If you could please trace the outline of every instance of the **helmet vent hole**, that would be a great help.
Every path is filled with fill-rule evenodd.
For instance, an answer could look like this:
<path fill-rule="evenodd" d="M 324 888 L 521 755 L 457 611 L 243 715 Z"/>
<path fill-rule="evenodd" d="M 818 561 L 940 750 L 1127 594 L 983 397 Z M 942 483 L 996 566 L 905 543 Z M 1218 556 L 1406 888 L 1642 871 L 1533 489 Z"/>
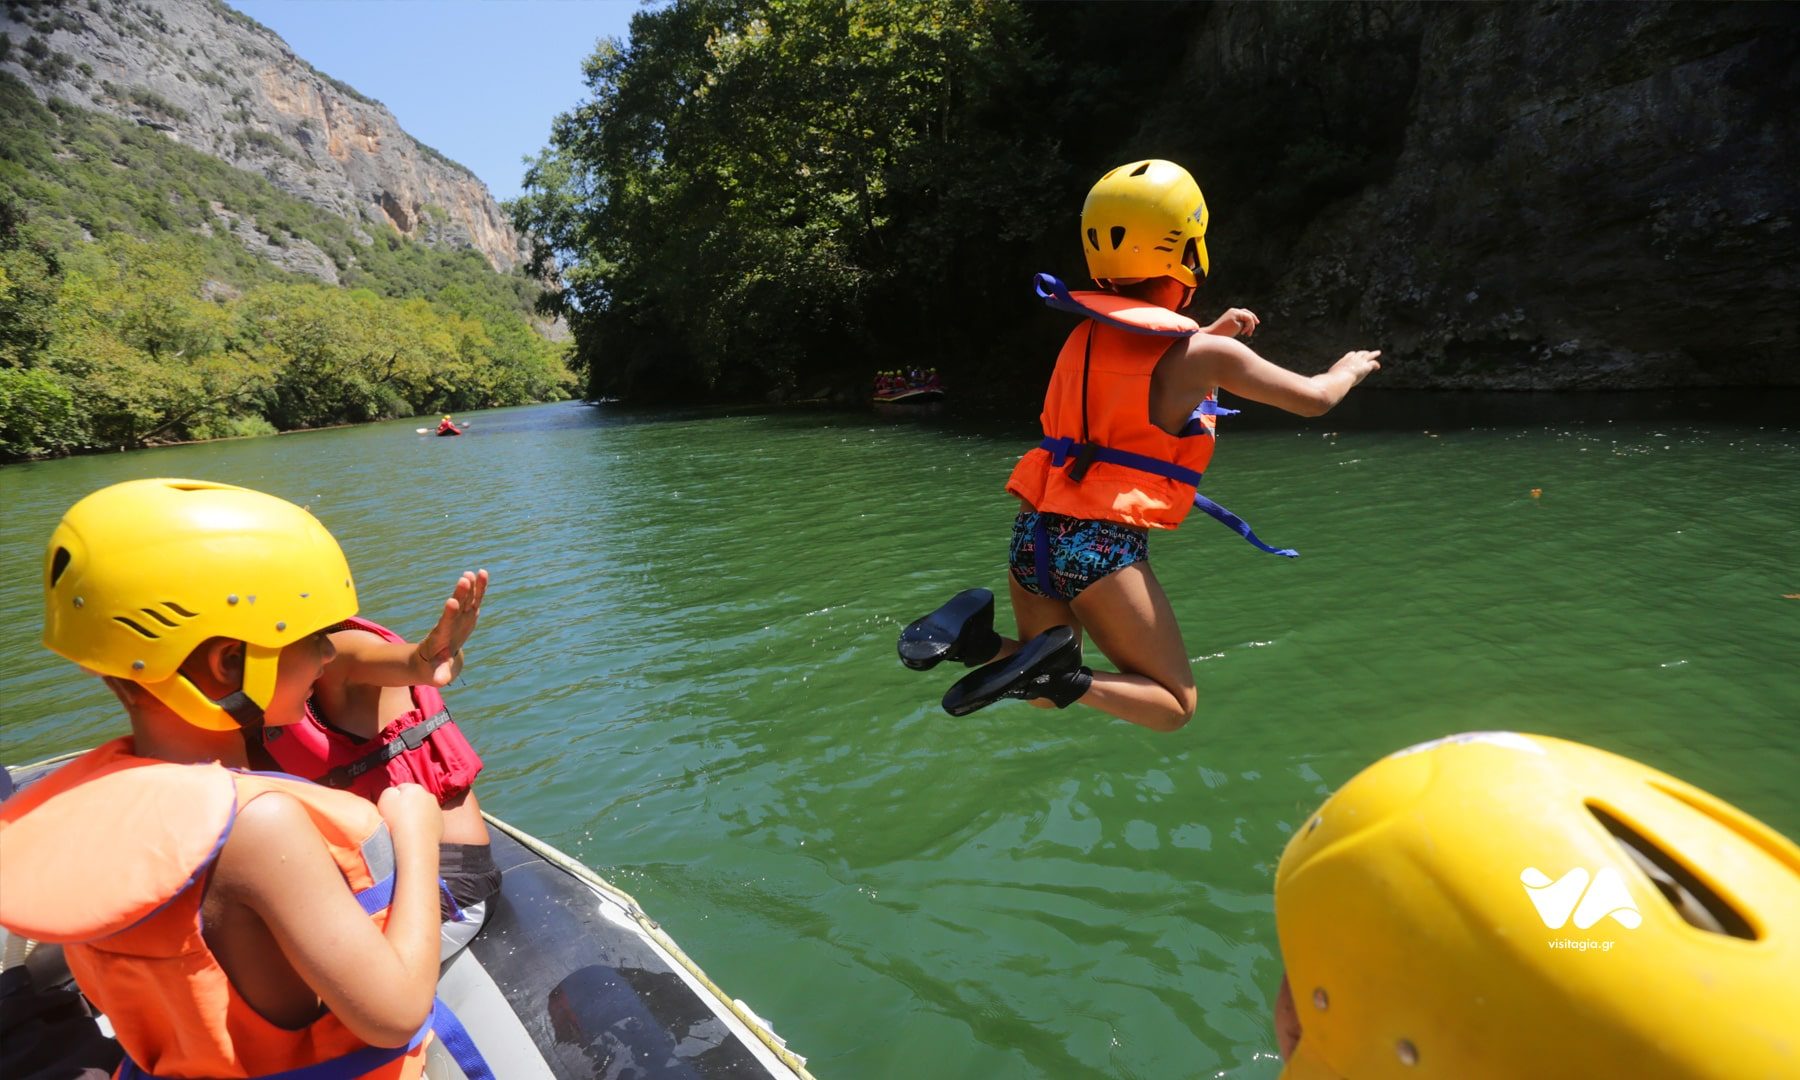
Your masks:
<path fill-rule="evenodd" d="M 49 586 L 55 586 L 72 561 L 72 555 L 66 547 L 58 547 L 53 555 L 49 572 Z"/>
<path fill-rule="evenodd" d="M 1086 230 L 1086 236 L 1090 244 L 1096 251 L 1100 250 L 1100 245 L 1096 229 L 1091 227 Z"/>
<path fill-rule="evenodd" d="M 1693 872 L 1636 830 L 1600 807 L 1589 804 L 1588 810 L 1621 846 L 1627 855 L 1656 887 L 1659 893 L 1681 918 L 1698 929 L 1748 940 L 1758 940 L 1758 935 L 1748 921 Z"/>
<path fill-rule="evenodd" d="M 197 613 L 187 610 L 177 603 L 170 601 L 163 601 L 162 606 L 185 618 L 192 618 L 197 617 Z"/>
<path fill-rule="evenodd" d="M 151 608 L 140 608 L 141 611 L 166 627 L 173 628 L 177 626 L 174 621 Z"/>
<path fill-rule="evenodd" d="M 1110 230 L 1110 239 L 1113 250 L 1118 250 L 1126 234 L 1126 229 L 1122 226 L 1113 226 Z"/>
<path fill-rule="evenodd" d="M 114 620 L 129 628 L 148 640 L 160 640 L 159 635 L 130 619 L 122 616 L 114 616 Z"/>
<path fill-rule="evenodd" d="M 1150 161 L 1145 161 L 1135 168 L 1129 175 L 1135 177 L 1144 175 L 1149 169 L 1150 165 Z"/>

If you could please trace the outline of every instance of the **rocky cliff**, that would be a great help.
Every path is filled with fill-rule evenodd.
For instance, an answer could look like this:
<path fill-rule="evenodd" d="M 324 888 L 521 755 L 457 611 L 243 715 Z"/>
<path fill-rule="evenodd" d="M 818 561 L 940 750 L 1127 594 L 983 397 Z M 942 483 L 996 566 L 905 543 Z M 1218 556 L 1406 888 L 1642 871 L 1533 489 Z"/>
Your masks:
<path fill-rule="evenodd" d="M 1250 304 L 1264 317 L 1269 355 L 1307 363 L 1359 346 L 1387 349 L 1381 385 L 1520 389 L 1800 384 L 1800 229 L 1800 7 L 1790 4 L 1306 4 L 1219 4 L 1199 14 L 1166 90 L 1123 156 L 1160 146 L 1192 166 L 1213 206 L 1213 304 Z"/>
<path fill-rule="evenodd" d="M 306 64 L 273 32 L 217 0 L 62 0 L 54 3 L 9 1 L 0 10 L 0 33 L 6 34 L 0 68 L 21 77 L 41 99 L 55 97 L 162 131 L 178 142 L 264 176 L 278 189 L 358 223 L 371 235 L 385 229 L 434 246 L 477 249 L 497 271 L 512 271 L 529 252 L 483 183 L 466 169 L 409 136 L 385 107 Z M 336 281 L 332 260 L 303 240 L 275 248 L 243 222 L 222 213 L 214 228 L 241 233 L 251 249 L 294 270 Z"/>

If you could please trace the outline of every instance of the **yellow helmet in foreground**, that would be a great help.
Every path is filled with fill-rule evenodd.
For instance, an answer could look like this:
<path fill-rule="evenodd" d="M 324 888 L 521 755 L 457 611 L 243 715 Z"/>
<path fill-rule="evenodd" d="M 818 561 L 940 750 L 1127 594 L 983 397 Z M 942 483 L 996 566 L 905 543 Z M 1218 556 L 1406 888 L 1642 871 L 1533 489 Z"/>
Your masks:
<path fill-rule="evenodd" d="M 1183 167 L 1165 160 L 1151 159 L 1120 166 L 1105 174 L 1088 193 L 1081 215 L 1082 242 L 1090 275 L 1097 283 L 1168 276 L 1191 288 L 1210 271 L 1204 239 L 1209 213 L 1198 185 Z"/>
<path fill-rule="evenodd" d="M 90 494 L 68 510 L 49 541 L 45 566 L 45 647 L 93 672 L 137 682 L 189 722 L 204 729 L 230 731 L 241 726 L 234 713 L 256 720 L 271 701 L 280 649 L 355 614 L 358 605 L 347 562 L 335 539 L 311 513 L 282 499 L 244 488 L 191 480 L 155 479 L 120 483 Z M 198 645 L 214 636 L 246 642 L 242 696 L 256 707 L 248 710 L 235 695 L 217 703 L 209 699 L 177 670 Z"/>
<path fill-rule="evenodd" d="M 1369 767 L 1334 794 L 1289 842 L 1276 872 L 1277 927 L 1302 1036 L 1283 1077 L 1311 1078 L 1597 1076 L 1800 1077 L 1800 847 L 1758 821 L 1694 787 L 1622 757 L 1562 740 L 1502 732 L 1458 735 L 1403 750 Z"/>

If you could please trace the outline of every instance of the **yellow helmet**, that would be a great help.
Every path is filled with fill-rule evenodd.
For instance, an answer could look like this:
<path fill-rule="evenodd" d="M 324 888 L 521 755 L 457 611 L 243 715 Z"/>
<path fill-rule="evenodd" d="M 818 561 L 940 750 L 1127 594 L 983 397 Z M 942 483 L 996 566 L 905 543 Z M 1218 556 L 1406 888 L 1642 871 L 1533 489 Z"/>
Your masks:
<path fill-rule="evenodd" d="M 1289 842 L 1276 871 L 1275 901 L 1278 932 L 1302 1034 L 1283 1077 L 1293 1080 L 1330 1077 L 1713 1076 L 1800 1076 L 1800 847 L 1760 822 L 1690 785 L 1622 757 L 1558 739 L 1481 731 L 1414 746 L 1371 765 L 1328 799 Z"/>
<path fill-rule="evenodd" d="M 1204 239 L 1209 215 L 1202 193 L 1191 175 L 1181 166 L 1165 160 L 1151 159 L 1120 166 L 1105 174 L 1088 193 L 1081 215 L 1082 242 L 1090 275 L 1097 283 L 1168 276 L 1194 288 L 1210 269 Z"/>
<path fill-rule="evenodd" d="M 234 714 L 255 721 L 271 700 L 280 650 L 356 613 L 357 601 L 351 575 L 340 547 L 323 525 L 306 510 L 273 496 L 234 486 L 190 480 L 152 479 L 119 483 L 88 495 L 67 511 L 48 543 L 45 567 L 45 647 L 95 673 L 136 681 L 188 722 L 205 729 L 228 731 L 241 727 Z M 209 699 L 177 669 L 198 645 L 214 636 L 246 642 L 243 690 L 218 703 Z"/>

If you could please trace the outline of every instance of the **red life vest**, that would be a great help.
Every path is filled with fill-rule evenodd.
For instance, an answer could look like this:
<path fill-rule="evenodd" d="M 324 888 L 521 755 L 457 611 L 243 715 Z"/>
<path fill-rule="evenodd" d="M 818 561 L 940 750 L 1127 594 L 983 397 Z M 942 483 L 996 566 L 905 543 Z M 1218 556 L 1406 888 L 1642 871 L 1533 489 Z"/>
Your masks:
<path fill-rule="evenodd" d="M 120 1075 L 135 1075 L 132 1066 L 157 1077 L 253 1077 L 342 1059 L 345 1075 L 416 1078 L 423 1068 L 425 1028 L 408 1048 L 390 1051 L 369 1048 L 329 1012 L 299 1030 L 281 1028 L 261 1016 L 239 995 L 203 939 L 200 912 L 206 878 L 238 811 L 259 795 L 281 791 L 302 803 L 347 883 L 378 925 L 384 925 L 392 892 L 393 852 L 385 824 L 371 802 L 295 780 L 229 770 L 218 764 L 182 765 L 135 756 L 130 737 L 101 745 L 7 801 L 0 810 L 0 923 L 15 934 L 65 945 L 65 957 L 80 988 L 107 1017 L 129 1059 Z"/>
<path fill-rule="evenodd" d="M 303 718 L 294 724 L 264 729 L 265 747 L 283 770 L 331 787 L 344 788 L 373 801 L 389 786 L 412 782 L 425 786 L 441 803 L 467 791 L 482 769 L 482 760 L 455 723 L 437 688 L 423 684 L 410 687 L 413 709 L 385 725 L 373 739 L 362 740 L 331 726 L 320 716 L 314 699 L 308 702 Z M 379 624 L 354 616 L 335 629 L 364 630 L 392 643 L 405 640 Z"/>

